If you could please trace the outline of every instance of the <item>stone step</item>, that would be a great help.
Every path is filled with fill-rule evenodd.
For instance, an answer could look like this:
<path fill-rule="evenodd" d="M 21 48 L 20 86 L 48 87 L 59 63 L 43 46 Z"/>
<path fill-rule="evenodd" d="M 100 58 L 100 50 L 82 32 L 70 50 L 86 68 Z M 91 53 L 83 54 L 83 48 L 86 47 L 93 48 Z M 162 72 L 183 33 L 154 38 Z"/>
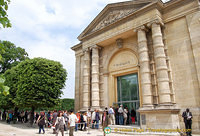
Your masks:
<path fill-rule="evenodd" d="M 164 129 L 156 129 L 158 130 L 152 129 L 146 130 L 142 129 L 138 126 L 131 126 L 115 125 L 109 125 L 109 126 L 111 129 L 111 133 L 121 134 L 126 135 L 143 136 L 181 136 L 179 132 L 170 132 L 170 130 Z M 167 131 L 165 132 L 162 131 Z"/>

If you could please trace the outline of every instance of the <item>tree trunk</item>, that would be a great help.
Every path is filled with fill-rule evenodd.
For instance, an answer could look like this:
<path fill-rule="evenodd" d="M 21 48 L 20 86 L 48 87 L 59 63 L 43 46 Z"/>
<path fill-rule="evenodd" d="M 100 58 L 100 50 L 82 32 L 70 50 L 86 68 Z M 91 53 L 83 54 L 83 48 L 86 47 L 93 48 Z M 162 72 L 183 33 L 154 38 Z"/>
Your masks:
<path fill-rule="evenodd" d="M 34 115 L 35 107 L 31 107 L 31 111 L 30 122 L 31 127 L 32 126 L 34 122 Z"/>
<path fill-rule="evenodd" d="M 5 121 L 6 119 L 6 110 L 5 107 L 2 115 L 2 120 Z"/>
<path fill-rule="evenodd" d="M 15 107 L 14 111 L 13 122 L 15 124 L 17 120 L 18 110 L 20 108 L 16 107 Z"/>

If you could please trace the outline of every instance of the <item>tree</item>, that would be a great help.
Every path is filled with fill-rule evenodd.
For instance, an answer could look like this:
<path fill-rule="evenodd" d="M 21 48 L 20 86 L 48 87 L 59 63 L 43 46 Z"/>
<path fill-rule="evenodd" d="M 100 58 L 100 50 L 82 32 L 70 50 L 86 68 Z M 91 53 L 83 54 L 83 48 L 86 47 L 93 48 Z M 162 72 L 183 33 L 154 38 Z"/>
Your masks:
<path fill-rule="evenodd" d="M 70 110 L 74 109 L 74 99 L 64 98 L 65 99 L 60 99 L 60 100 L 59 104 L 55 107 L 52 107 L 57 110 Z M 53 110 L 53 109 L 49 109 L 52 110 Z"/>
<path fill-rule="evenodd" d="M 24 107 L 31 107 L 32 111 L 31 124 L 33 123 L 33 115 L 34 111 L 36 108 L 47 107 L 54 107 L 59 101 L 59 99 L 62 93 L 63 93 L 61 89 L 64 88 L 67 75 L 67 72 L 59 62 L 54 61 L 42 58 L 36 58 L 32 59 L 28 59 L 24 61 L 19 63 L 15 68 L 15 70 L 17 74 L 17 80 L 16 84 L 17 86 L 16 97 L 14 101 L 17 106 Z"/>
<path fill-rule="evenodd" d="M 9 27 L 11 27 L 11 24 L 9 19 L 8 18 L 7 12 L 8 8 L 8 4 L 10 3 L 10 0 L 0 0 L 0 23 L 4 28 Z M 1 29 L 1 25 L 0 27 Z"/>
<path fill-rule="evenodd" d="M 17 65 L 20 62 L 28 58 L 28 55 L 24 48 L 17 47 L 12 43 L 8 41 L 0 41 L 0 44 L 1 48 L 0 53 L 2 57 L 2 60 L 0 62 L 0 74 L 4 73 L 4 72 L 12 67 Z"/>
<path fill-rule="evenodd" d="M 0 94 L 6 95 L 5 96 L 9 94 L 9 87 L 4 85 L 5 79 L 1 74 L 0 79 Z"/>

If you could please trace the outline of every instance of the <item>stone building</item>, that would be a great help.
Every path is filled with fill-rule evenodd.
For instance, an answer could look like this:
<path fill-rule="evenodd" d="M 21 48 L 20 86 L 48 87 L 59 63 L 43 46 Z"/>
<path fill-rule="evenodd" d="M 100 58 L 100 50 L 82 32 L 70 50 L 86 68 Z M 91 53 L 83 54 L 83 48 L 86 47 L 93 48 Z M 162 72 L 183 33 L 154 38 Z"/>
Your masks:
<path fill-rule="evenodd" d="M 164 3 L 159 0 L 135 0 L 131 1 L 109 4 L 105 7 L 89 25 L 78 37 L 80 43 L 71 48 L 75 51 L 76 61 L 75 88 L 75 110 L 87 110 L 88 108 L 97 109 L 95 108 L 103 109 L 111 105 L 115 106 L 121 104 L 128 107 L 130 111 L 132 109 L 137 110 L 137 124 L 142 128 L 166 128 L 170 129 L 185 128 L 181 114 L 188 106 L 193 114 L 193 131 L 199 133 L 200 127 L 200 4 L 199 0 L 174 0 Z"/>

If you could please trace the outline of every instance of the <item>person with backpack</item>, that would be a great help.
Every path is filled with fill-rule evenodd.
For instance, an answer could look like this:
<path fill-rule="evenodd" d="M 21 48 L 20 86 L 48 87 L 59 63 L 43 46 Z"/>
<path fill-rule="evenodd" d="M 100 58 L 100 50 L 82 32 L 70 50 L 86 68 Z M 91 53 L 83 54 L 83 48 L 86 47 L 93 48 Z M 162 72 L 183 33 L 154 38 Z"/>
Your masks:
<path fill-rule="evenodd" d="M 45 113 L 43 112 L 41 112 L 39 117 L 38 117 L 37 121 L 39 128 L 39 135 L 41 132 L 42 129 L 43 131 L 43 135 L 45 132 L 44 128 L 45 122 Z"/>
<path fill-rule="evenodd" d="M 56 120 L 55 124 L 56 126 L 56 136 L 58 136 L 59 131 L 61 131 L 62 136 L 64 136 L 64 130 L 65 120 L 63 116 L 62 117 L 63 113 L 61 112 L 59 112 L 57 117 Z"/>

